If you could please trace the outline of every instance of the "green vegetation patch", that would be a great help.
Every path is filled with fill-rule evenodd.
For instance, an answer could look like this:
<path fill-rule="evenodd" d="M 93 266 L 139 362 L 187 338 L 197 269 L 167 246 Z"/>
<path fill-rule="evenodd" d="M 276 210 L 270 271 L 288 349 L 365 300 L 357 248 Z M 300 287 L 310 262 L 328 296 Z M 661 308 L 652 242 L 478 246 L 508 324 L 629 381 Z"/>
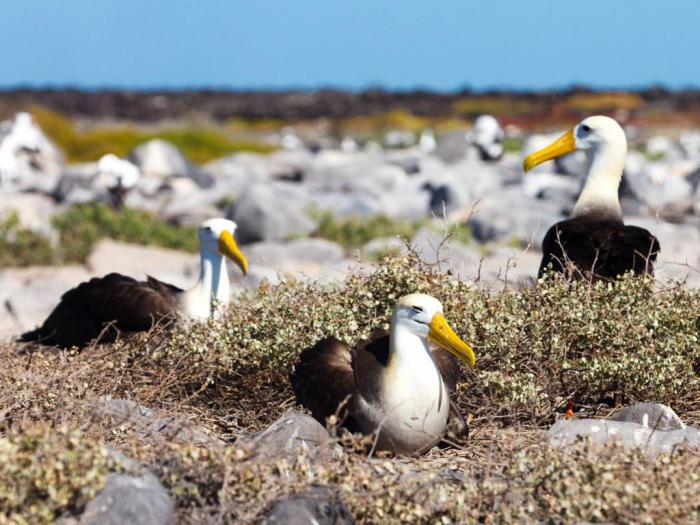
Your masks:
<path fill-rule="evenodd" d="M 312 236 L 327 239 L 338 243 L 347 249 L 354 249 L 359 248 L 375 238 L 401 236 L 409 240 L 413 238 L 417 231 L 426 224 L 426 220 L 393 219 L 385 215 L 380 214 L 369 217 L 352 217 L 344 219 L 337 218 L 330 212 L 315 213 L 311 212 L 318 221 L 318 226 Z"/>
<path fill-rule="evenodd" d="M 32 265 L 48 265 L 57 263 L 57 254 L 48 237 L 22 226 L 17 213 L 11 213 L 4 218 L 0 220 L 0 267 L 20 267 Z"/>
<path fill-rule="evenodd" d="M 428 292 L 442 301 L 447 319 L 457 332 L 476 349 L 477 363 L 474 371 L 466 370 L 455 399 L 462 409 L 479 417 L 528 422 L 552 421 L 571 398 L 584 413 L 603 413 L 621 402 L 648 401 L 667 403 L 680 412 L 700 410 L 700 347 L 698 332 L 699 293 L 679 287 L 657 291 L 650 280 L 625 278 L 615 286 L 545 279 L 536 288 L 492 294 L 428 267 L 410 256 L 386 260 L 373 275 L 351 275 L 342 287 L 289 282 L 276 287 L 263 287 L 256 301 L 236 304 L 222 324 L 178 331 L 158 350 L 158 359 L 179 360 L 185 355 L 193 362 L 187 366 L 187 391 L 198 391 L 201 400 L 214 398 L 224 408 L 254 389 L 260 404 L 240 415 L 242 424 L 255 426 L 276 416 L 273 408 L 290 396 L 286 375 L 302 350 L 328 334 L 353 343 L 369 335 L 374 328 L 386 327 L 396 300 L 405 293 Z"/>
<path fill-rule="evenodd" d="M 121 126 L 102 127 L 84 131 L 77 130 L 71 121 L 57 113 L 41 108 L 36 108 L 31 111 L 34 118 L 48 136 L 64 151 L 69 162 L 95 161 L 105 154 L 111 153 L 124 158 L 138 145 L 157 138 L 167 140 L 180 149 L 184 155 L 194 162 L 203 163 L 236 152 L 244 151 L 267 153 L 276 148 L 259 142 L 233 140 L 217 128 L 201 128 L 167 129 L 155 131 L 143 131 L 133 126 Z"/>
<path fill-rule="evenodd" d="M 85 261 L 99 239 L 108 238 L 124 242 L 165 247 L 194 253 L 198 251 L 197 228 L 170 224 L 159 220 L 149 212 L 127 208 L 116 210 L 104 203 L 76 204 L 65 211 L 58 214 L 51 220 L 58 233 L 58 242 L 55 243 L 47 236 L 22 227 L 16 214 L 12 214 L 0 221 L 0 267 L 80 263 Z"/>
<path fill-rule="evenodd" d="M 149 212 L 127 208 L 116 210 L 103 203 L 75 205 L 54 217 L 53 222 L 59 233 L 60 241 L 59 249 L 65 261 L 84 262 L 96 242 L 103 238 L 109 238 L 125 242 L 148 245 L 153 245 L 192 252 L 198 252 L 198 240 L 196 228 L 172 225 L 158 220 Z"/>
<path fill-rule="evenodd" d="M 0 522 L 22 525 L 49 524 L 61 515 L 78 513 L 103 487 L 107 472 L 121 468 L 104 448 L 84 437 L 78 432 L 64 429 L 51 430 L 45 425 L 23 427 L 21 432 L 13 431 L 0 439 Z"/>
<path fill-rule="evenodd" d="M 490 438 L 493 448 L 480 459 L 471 457 L 467 451 L 448 453 L 441 457 L 413 459 L 368 459 L 365 455 L 350 453 L 332 461 L 314 461 L 304 454 L 272 461 L 256 457 L 243 447 L 232 446 L 220 451 L 202 450 L 191 447 L 172 451 L 160 472 L 182 509 L 198 505 L 225 522 L 252 523 L 262 518 L 273 500 L 309 491 L 314 486 L 334 487 L 358 523 L 479 523 L 502 524 L 540 523 L 564 524 L 581 522 L 631 524 L 645 523 L 690 524 L 700 519 L 700 457 L 682 452 L 651 462 L 639 452 L 613 447 L 594 450 L 585 442 L 560 450 L 537 444 L 514 451 L 497 449 L 503 445 L 493 433 Z M 200 522 L 206 523 L 206 511 Z"/>

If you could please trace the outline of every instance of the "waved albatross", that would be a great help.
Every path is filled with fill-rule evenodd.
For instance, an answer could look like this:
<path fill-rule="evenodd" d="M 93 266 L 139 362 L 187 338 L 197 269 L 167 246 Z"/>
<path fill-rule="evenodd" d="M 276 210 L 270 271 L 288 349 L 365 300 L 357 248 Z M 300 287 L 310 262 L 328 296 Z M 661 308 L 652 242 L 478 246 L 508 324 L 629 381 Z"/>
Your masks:
<path fill-rule="evenodd" d="M 554 271 L 592 280 L 612 280 L 630 271 L 637 275 L 653 274 L 653 264 L 660 249 L 658 240 L 646 229 L 624 224 L 618 194 L 627 154 L 627 141 L 624 131 L 616 121 L 606 116 L 592 116 L 585 119 L 547 147 L 531 154 L 524 159 L 523 166 L 525 172 L 544 162 L 580 149 L 587 153 L 588 167 L 587 178 L 570 218 L 554 225 L 547 231 L 542 244 L 543 256 L 539 271 L 538 278 L 549 268 Z"/>
<path fill-rule="evenodd" d="M 100 278 L 93 278 L 64 293 L 59 303 L 40 327 L 21 336 L 19 340 L 23 342 L 35 341 L 47 345 L 67 348 L 75 346 L 82 347 L 99 337 L 99 342 L 108 342 L 114 340 L 120 331 L 131 332 L 148 330 L 156 323 L 165 317 L 177 313 L 188 317 L 202 320 L 218 315 L 229 302 L 230 288 L 224 257 L 228 257 L 240 267 L 243 273 L 247 273 L 247 260 L 240 250 L 234 238 L 236 225 L 233 221 L 219 218 L 205 221 L 198 229 L 201 261 L 199 279 L 191 289 L 185 291 L 177 287 L 148 276 L 146 281 L 141 281 L 116 273 L 112 273 Z"/>
<path fill-rule="evenodd" d="M 349 431 L 370 434 L 377 431 L 377 447 L 401 454 L 420 454 L 438 443 L 447 425 L 450 412 L 450 393 L 455 387 L 459 374 L 458 361 L 455 356 L 473 367 L 475 362 L 473 350 L 454 333 L 445 320 L 441 303 L 433 297 L 422 294 L 410 294 L 397 301 L 391 321 L 390 333 L 370 340 L 353 348 L 333 337 L 327 337 L 302 352 L 300 359 L 291 375 L 291 382 L 298 402 L 308 408 L 316 419 L 324 424 L 328 416 L 339 413 Z M 439 347 L 431 350 L 431 343 Z"/>

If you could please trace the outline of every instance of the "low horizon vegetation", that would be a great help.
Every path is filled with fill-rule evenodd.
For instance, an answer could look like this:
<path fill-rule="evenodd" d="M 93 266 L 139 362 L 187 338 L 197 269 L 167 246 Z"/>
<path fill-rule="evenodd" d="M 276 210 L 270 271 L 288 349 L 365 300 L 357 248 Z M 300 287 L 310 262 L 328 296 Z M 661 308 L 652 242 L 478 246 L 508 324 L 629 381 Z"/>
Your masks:
<path fill-rule="evenodd" d="M 31 110 L 32 116 L 49 138 L 53 140 L 64 152 L 69 162 L 81 162 L 96 161 L 104 155 L 110 153 L 125 158 L 139 145 L 154 139 L 162 139 L 172 143 L 191 161 L 201 164 L 234 153 L 243 152 L 268 153 L 275 150 L 274 146 L 260 142 L 245 140 L 233 140 L 218 128 L 197 126 L 164 128 L 155 130 L 145 130 L 133 125 L 122 124 L 110 126 L 101 126 L 86 130 L 79 130 L 71 120 L 56 112 L 38 107 Z"/>

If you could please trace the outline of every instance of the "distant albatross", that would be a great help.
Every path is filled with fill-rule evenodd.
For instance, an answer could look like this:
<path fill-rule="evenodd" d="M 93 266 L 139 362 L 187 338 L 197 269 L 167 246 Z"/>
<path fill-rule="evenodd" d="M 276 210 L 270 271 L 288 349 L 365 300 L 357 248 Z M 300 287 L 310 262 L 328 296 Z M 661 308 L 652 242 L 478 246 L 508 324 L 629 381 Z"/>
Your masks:
<path fill-rule="evenodd" d="M 315 418 L 324 424 L 328 416 L 339 413 L 350 431 L 368 434 L 378 431 L 377 447 L 402 454 L 422 453 L 438 443 L 447 425 L 450 412 L 450 393 L 455 387 L 459 372 L 457 358 L 474 367 L 475 359 L 472 349 L 455 334 L 445 320 L 441 303 L 429 295 L 413 294 L 402 297 L 396 304 L 391 322 L 390 333 L 373 339 L 354 348 L 333 337 L 325 338 L 303 352 L 291 376 L 292 385 L 298 401 L 310 410 Z M 430 343 L 440 347 L 431 350 Z"/>
<path fill-rule="evenodd" d="M 658 240 L 647 230 L 639 227 L 624 225 L 618 193 L 627 153 L 627 143 L 624 131 L 614 119 L 603 116 L 592 116 L 585 119 L 550 145 L 526 157 L 522 165 L 525 172 L 544 162 L 577 150 L 586 150 L 588 158 L 588 172 L 587 179 L 570 218 L 554 225 L 547 231 L 542 244 L 543 256 L 539 271 L 540 278 L 547 269 L 593 280 L 610 280 L 630 271 L 636 275 L 653 274 L 653 264 L 660 249 Z"/>
<path fill-rule="evenodd" d="M 247 261 L 234 239 L 236 225 L 233 221 L 218 218 L 206 221 L 198 228 L 201 262 L 199 279 L 193 287 L 186 291 L 149 276 L 146 281 L 138 281 L 130 277 L 114 273 L 85 282 L 64 293 L 59 303 L 40 327 L 21 336 L 19 340 L 25 342 L 34 341 L 47 345 L 67 348 L 75 346 L 82 347 L 99 337 L 99 343 L 114 340 L 119 331 L 128 332 L 145 331 L 166 316 L 178 313 L 186 317 L 203 320 L 218 315 L 229 301 L 230 287 L 224 257 L 228 257 L 240 267 L 243 273 L 247 273 Z"/>

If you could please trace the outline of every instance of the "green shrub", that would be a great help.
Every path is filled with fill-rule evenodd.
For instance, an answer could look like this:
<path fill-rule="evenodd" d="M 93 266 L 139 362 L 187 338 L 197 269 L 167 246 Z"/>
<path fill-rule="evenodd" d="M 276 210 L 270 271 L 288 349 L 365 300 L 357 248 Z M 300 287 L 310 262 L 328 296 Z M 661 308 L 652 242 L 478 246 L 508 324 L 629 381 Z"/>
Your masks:
<path fill-rule="evenodd" d="M 382 214 L 375 215 L 368 218 L 362 217 L 353 217 L 345 219 L 338 219 L 329 211 L 318 214 L 319 223 L 316 230 L 312 235 L 337 242 L 347 249 L 353 249 L 360 248 L 373 239 L 385 237 L 401 236 L 410 240 L 425 222 L 405 219 L 394 219 Z"/>
<path fill-rule="evenodd" d="M 80 432 L 65 429 L 51 430 L 45 425 L 24 427 L 19 431 L 13 431 L 7 436 L 0 438 L 0 523 L 27 524 L 51 524 L 61 515 L 79 512 L 89 500 L 93 498 L 104 485 L 106 474 L 111 470 L 119 470 L 119 466 L 101 446 L 81 436 Z"/>
<path fill-rule="evenodd" d="M 290 282 L 263 290 L 255 301 L 236 304 L 223 324 L 177 331 L 159 351 L 166 359 L 181 359 L 184 354 L 198 364 L 189 367 L 188 386 L 192 390 L 208 385 L 223 389 L 214 393 L 201 391 L 204 399 L 211 395 L 224 405 L 228 396 L 241 396 L 246 388 L 270 389 L 255 395 L 266 401 L 254 417 L 268 418 L 270 399 L 283 399 L 289 395 L 286 375 L 301 351 L 325 335 L 333 335 L 351 343 L 368 336 L 375 327 L 386 326 L 397 297 L 416 291 L 432 294 L 443 302 L 448 320 L 458 333 L 476 349 L 477 369 L 467 372 L 455 398 L 462 409 L 483 417 L 496 417 L 524 421 L 552 421 L 570 398 L 593 414 L 621 402 L 652 401 L 665 403 L 682 412 L 700 409 L 700 345 L 698 341 L 699 294 L 678 286 L 657 292 L 649 280 L 630 278 L 621 280 L 616 286 L 544 279 L 537 288 L 492 294 L 429 268 L 410 257 L 388 260 L 372 275 L 353 275 L 340 287 Z"/>
<path fill-rule="evenodd" d="M 41 234 L 21 226 L 17 213 L 12 213 L 0 220 L 0 267 L 20 267 L 32 265 L 47 265 L 56 263 L 56 254 L 49 238 Z"/>
<path fill-rule="evenodd" d="M 497 447 L 503 445 L 493 434 L 490 440 L 495 448 L 474 459 L 467 451 L 448 453 L 441 457 L 414 459 L 369 459 L 362 455 L 349 453 L 333 461 L 313 461 L 304 453 L 273 461 L 257 457 L 244 447 L 234 446 L 218 451 L 188 447 L 172 450 L 158 470 L 181 508 L 202 507 L 226 522 L 247 523 L 258 522 L 275 499 L 306 493 L 313 485 L 334 487 L 358 523 L 470 523 L 513 524 L 536 523 L 561 524 L 584 522 L 630 524 L 695 524 L 700 518 L 700 457 L 680 451 L 670 457 L 663 457 L 651 462 L 638 451 L 628 451 L 614 447 L 593 449 L 584 442 L 564 449 L 551 449 L 542 444 L 511 451 L 499 451 Z"/>
<path fill-rule="evenodd" d="M 104 237 L 126 242 L 153 245 L 193 252 L 198 252 L 198 240 L 196 228 L 171 225 L 157 220 L 149 212 L 127 208 L 116 210 L 103 203 L 74 205 L 66 211 L 55 216 L 53 222 L 60 235 L 60 250 L 64 261 L 84 262 L 96 242 Z"/>

